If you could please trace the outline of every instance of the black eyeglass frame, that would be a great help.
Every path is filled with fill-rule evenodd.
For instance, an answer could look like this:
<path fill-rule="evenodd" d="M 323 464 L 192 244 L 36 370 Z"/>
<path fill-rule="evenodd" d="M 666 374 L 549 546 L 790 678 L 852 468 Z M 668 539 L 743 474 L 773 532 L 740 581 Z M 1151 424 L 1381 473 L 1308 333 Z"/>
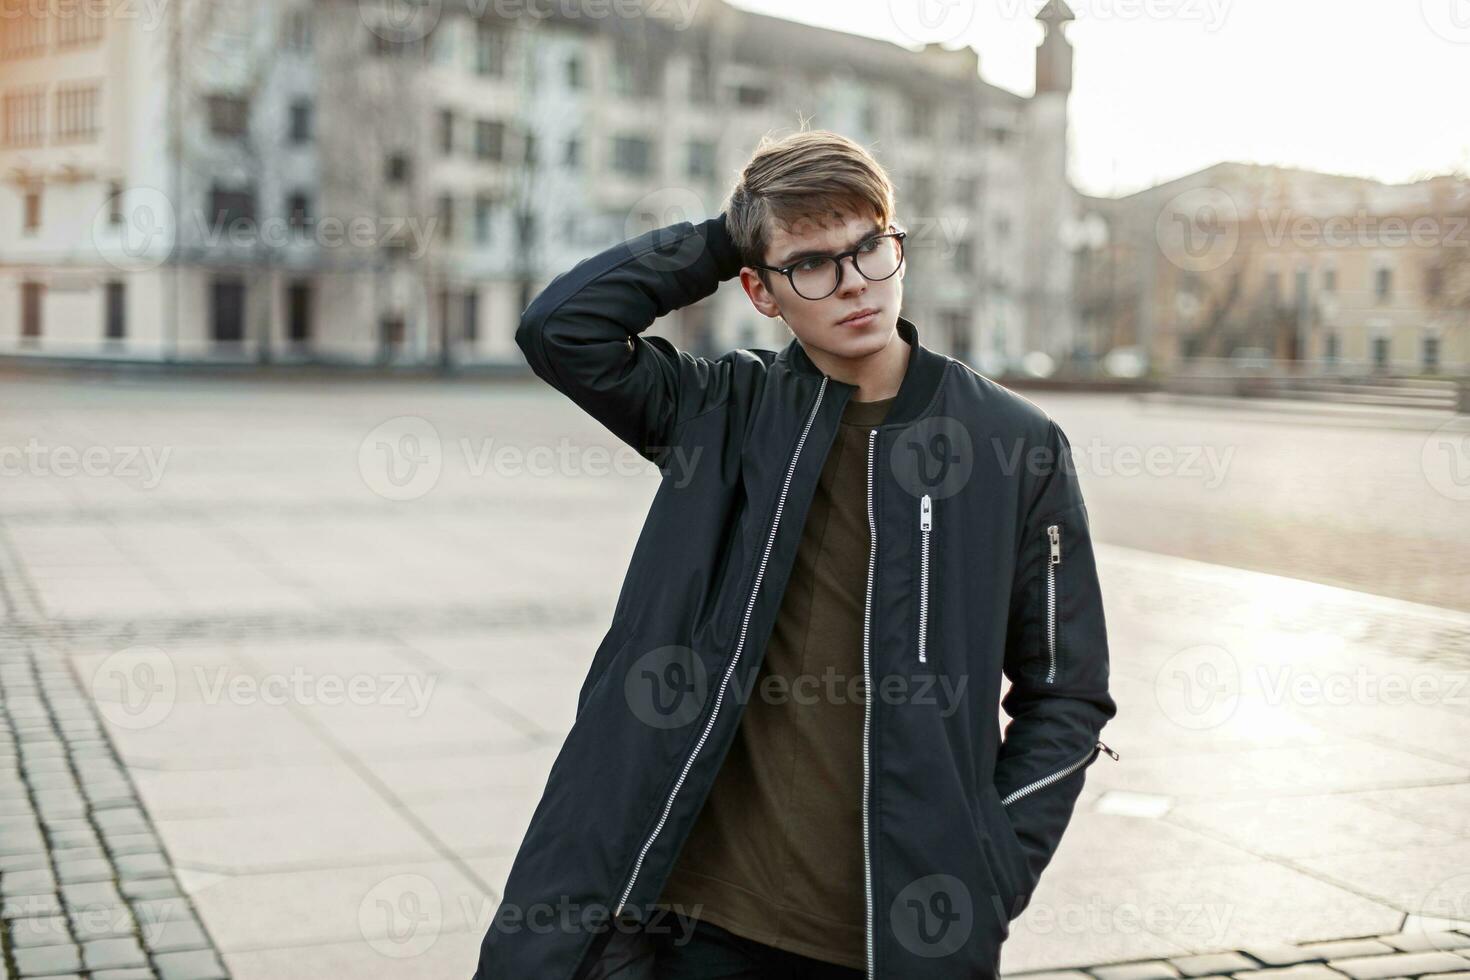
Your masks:
<path fill-rule="evenodd" d="M 856 248 L 837 254 L 806 256 L 784 267 L 778 267 L 756 264 L 752 267 L 782 274 L 788 281 L 796 295 L 809 301 L 819 301 L 830 296 L 839 289 L 842 281 L 842 260 L 851 257 L 855 271 L 869 282 L 880 282 L 892 277 L 902 268 L 906 257 L 903 243 L 908 233 L 891 225 L 895 230 L 877 234 L 864 239 Z M 807 297 L 798 290 L 793 280 L 793 271 L 799 264 L 821 258 L 833 262 L 838 266 L 833 288 L 827 293 L 819 297 Z M 893 271 L 880 278 L 869 277 L 863 272 L 858 264 L 858 257 L 863 247 L 882 238 L 896 238 L 899 251 L 899 259 Z"/>

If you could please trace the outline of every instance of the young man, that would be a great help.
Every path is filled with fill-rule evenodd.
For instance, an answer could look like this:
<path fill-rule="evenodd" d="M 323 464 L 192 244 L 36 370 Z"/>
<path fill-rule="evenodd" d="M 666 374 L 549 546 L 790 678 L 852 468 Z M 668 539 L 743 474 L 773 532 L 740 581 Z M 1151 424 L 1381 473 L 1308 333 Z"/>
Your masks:
<path fill-rule="evenodd" d="M 476 980 L 667 980 L 702 977 L 997 977 L 1000 947 L 1052 858 L 1097 753 L 1101 728 L 1114 716 L 1105 623 L 1086 510 L 1063 431 L 1037 406 L 921 343 L 916 325 L 899 314 L 906 257 L 889 177 L 862 147 L 820 130 L 762 142 L 717 218 L 662 227 L 589 258 L 552 281 L 524 313 L 516 338 L 535 372 L 664 471 L 607 631 L 580 692 L 576 716 L 507 879 L 505 895 L 482 944 Z M 735 275 L 758 312 L 781 318 L 795 336 L 780 350 L 740 349 L 706 360 L 643 332 L 660 316 L 706 297 Z M 999 708 L 1012 718 L 1001 738 Z"/>

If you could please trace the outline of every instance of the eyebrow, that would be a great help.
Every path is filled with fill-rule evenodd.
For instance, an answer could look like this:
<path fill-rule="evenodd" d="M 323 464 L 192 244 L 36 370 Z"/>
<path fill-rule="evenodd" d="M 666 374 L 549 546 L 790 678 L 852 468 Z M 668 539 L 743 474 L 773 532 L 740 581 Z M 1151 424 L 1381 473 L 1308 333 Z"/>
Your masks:
<path fill-rule="evenodd" d="M 818 249 L 809 249 L 790 254 L 783 260 L 776 263 L 776 267 L 787 267 L 802 259 L 817 256 L 830 256 L 834 253 Z M 850 245 L 849 249 L 857 247 L 868 239 L 884 233 L 886 229 L 875 224 L 872 229 L 866 232 Z"/>

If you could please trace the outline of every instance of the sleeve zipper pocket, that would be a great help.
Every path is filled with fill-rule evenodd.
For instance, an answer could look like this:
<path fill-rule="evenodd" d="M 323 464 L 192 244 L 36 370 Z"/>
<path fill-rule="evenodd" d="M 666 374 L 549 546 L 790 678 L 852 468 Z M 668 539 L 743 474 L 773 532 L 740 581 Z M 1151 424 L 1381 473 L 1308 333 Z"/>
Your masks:
<path fill-rule="evenodd" d="M 1055 683 L 1057 668 L 1057 648 L 1058 642 L 1057 611 L 1058 607 L 1057 580 L 1058 567 L 1061 562 L 1061 550 L 1060 527 L 1057 523 L 1047 526 L 1047 532 L 1049 543 L 1049 552 L 1046 570 L 1046 637 L 1048 660 L 1048 669 L 1045 680 L 1049 684 Z"/>
<path fill-rule="evenodd" d="M 1097 740 L 1087 755 L 1063 768 L 1014 790 L 1001 799 L 1002 804 L 1008 806 L 1013 802 L 1037 790 L 1049 786 L 1073 772 L 1091 763 L 1100 751 L 1106 751 L 1108 755 L 1116 761 L 1120 758 L 1119 754 L 1100 740 Z"/>

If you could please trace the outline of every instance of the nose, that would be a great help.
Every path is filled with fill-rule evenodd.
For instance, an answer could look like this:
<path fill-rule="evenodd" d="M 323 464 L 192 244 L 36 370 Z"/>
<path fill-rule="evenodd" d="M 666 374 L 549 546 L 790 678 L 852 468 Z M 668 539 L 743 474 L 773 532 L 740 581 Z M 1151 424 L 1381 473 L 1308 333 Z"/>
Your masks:
<path fill-rule="evenodd" d="M 851 281 L 855 285 L 865 289 L 866 278 L 857 270 L 854 256 L 847 256 L 842 259 L 838 260 L 839 280 L 837 292 L 841 293 L 850 292 L 848 285 L 847 267 L 850 263 L 852 269 Z"/>

